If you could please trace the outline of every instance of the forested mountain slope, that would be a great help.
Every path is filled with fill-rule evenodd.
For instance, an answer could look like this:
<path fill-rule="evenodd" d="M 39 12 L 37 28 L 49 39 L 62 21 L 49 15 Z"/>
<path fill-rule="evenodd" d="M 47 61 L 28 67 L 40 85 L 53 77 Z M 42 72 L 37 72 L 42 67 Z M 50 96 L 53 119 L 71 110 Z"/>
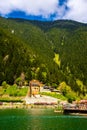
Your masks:
<path fill-rule="evenodd" d="M 15 79 L 21 75 L 21 73 L 24 73 L 25 75 L 26 80 L 30 80 L 33 78 L 39 79 L 41 81 L 45 83 L 48 83 L 55 86 L 59 84 L 64 81 L 69 85 L 70 85 L 72 89 L 76 91 L 80 91 L 78 81 L 83 84 L 83 85 L 86 89 L 87 83 L 87 24 L 84 24 L 73 21 L 65 20 L 61 20 L 52 22 L 30 21 L 22 19 L 8 19 L 0 18 L 0 67 L 0 83 L 5 80 L 9 83 L 13 83 Z"/>

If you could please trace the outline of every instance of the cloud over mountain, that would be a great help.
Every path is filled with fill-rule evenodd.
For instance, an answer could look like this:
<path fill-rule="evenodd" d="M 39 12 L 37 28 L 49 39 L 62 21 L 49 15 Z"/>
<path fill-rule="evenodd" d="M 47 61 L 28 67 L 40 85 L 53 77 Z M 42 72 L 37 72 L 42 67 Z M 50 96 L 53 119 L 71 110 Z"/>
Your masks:
<path fill-rule="evenodd" d="M 16 11 L 17 10 L 25 12 L 27 15 L 33 15 L 38 16 L 36 15 L 41 15 L 45 17 L 47 17 L 52 14 L 55 13 L 58 7 L 57 8 L 58 4 L 58 1 L 56 0 L 4 0 L 6 1 L 2 0 L 0 2 L 0 13 L 3 15 L 5 15 L 12 12 L 12 11 Z"/>
<path fill-rule="evenodd" d="M 39 16 L 43 16 L 41 17 L 49 19 L 52 15 L 54 15 L 54 19 L 71 19 L 76 20 L 82 22 L 87 22 L 87 19 L 86 15 L 87 17 L 86 11 L 87 13 L 87 0 L 0 0 L 0 14 L 3 16 L 5 16 L 13 12 L 14 11 L 20 11 L 24 12 L 28 17 L 28 15 Z M 62 2 L 61 6 L 60 3 L 60 2 Z"/>
<path fill-rule="evenodd" d="M 87 0 L 68 0 L 67 2 L 67 6 L 69 9 L 65 15 L 64 18 L 69 19 L 78 20 L 76 21 L 85 22 L 87 23 Z"/>

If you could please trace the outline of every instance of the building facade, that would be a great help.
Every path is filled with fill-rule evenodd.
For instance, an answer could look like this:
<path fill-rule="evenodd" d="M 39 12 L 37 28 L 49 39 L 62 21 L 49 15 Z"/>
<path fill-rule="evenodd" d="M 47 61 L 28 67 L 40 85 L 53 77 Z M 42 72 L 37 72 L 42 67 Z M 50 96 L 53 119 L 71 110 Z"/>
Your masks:
<path fill-rule="evenodd" d="M 31 96 L 29 97 L 33 96 L 38 95 L 40 91 L 41 83 L 37 80 L 31 80 L 29 83 L 29 84 L 28 96 Z"/>

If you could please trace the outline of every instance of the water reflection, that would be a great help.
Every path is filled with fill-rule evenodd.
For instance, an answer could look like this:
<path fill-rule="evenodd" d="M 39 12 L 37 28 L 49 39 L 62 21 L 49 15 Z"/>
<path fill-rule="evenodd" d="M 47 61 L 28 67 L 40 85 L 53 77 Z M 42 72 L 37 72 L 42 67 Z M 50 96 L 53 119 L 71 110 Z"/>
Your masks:
<path fill-rule="evenodd" d="M 26 110 L 20 109 L 7 109 L 5 110 L 0 110 L 0 130 L 86 130 L 87 128 L 87 117 L 85 116 L 73 116 L 67 115 L 69 116 L 63 115 L 61 115 L 57 113 L 54 113 L 53 110 L 43 109 L 32 109 L 30 110 L 26 109 L 28 110 L 24 109 Z"/>

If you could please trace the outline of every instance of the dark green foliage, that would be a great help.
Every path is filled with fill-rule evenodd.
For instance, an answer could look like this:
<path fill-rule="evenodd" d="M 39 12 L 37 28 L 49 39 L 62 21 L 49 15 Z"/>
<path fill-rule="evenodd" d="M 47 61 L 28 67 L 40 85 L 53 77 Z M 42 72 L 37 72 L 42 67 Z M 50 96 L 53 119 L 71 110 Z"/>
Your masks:
<path fill-rule="evenodd" d="M 72 21 L 66 20 L 62 20 L 51 22 L 30 21 L 21 19 L 8 19 L 0 18 L 0 85 L 4 80 L 8 83 L 13 84 L 18 77 L 20 77 L 22 71 L 25 75 L 25 79 L 28 81 L 34 78 L 38 79 L 44 83 L 46 83 L 52 85 L 56 84 L 57 85 L 64 81 L 75 91 L 79 91 L 80 93 L 80 89 L 79 87 L 76 83 L 77 78 L 78 79 L 83 82 L 84 85 L 87 86 L 87 24 L 84 24 Z M 55 53 L 59 55 L 60 65 L 59 67 L 54 61 Z"/>

